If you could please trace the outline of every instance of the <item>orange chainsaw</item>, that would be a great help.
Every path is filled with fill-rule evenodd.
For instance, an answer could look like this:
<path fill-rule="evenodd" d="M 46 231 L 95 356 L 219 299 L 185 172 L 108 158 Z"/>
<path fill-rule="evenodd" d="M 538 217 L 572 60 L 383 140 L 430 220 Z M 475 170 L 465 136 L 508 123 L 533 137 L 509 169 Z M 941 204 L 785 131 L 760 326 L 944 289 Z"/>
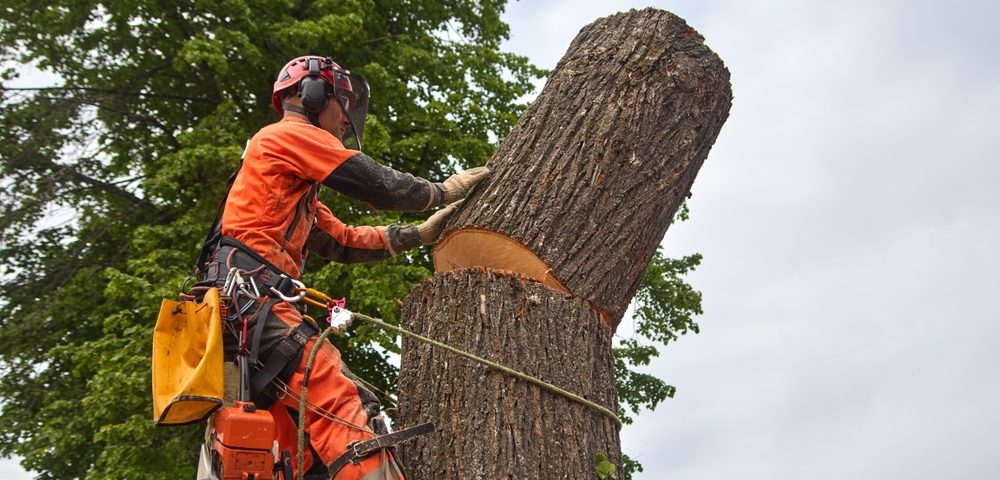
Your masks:
<path fill-rule="evenodd" d="M 280 462 L 274 462 L 277 455 L 276 430 L 275 422 L 270 412 L 258 409 L 251 399 L 249 353 L 246 347 L 248 318 L 244 318 L 239 340 L 240 346 L 237 357 L 240 380 L 239 400 L 232 407 L 225 407 L 216 412 L 209 421 L 205 442 L 201 449 L 197 480 L 293 480 L 292 461 L 289 452 L 283 452 Z"/>

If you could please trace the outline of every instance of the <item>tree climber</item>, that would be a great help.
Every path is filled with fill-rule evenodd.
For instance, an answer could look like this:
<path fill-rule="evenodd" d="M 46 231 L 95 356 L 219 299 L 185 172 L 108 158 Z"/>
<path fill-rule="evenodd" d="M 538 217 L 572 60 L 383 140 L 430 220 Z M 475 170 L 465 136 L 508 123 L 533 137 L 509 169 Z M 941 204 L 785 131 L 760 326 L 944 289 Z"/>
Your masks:
<path fill-rule="evenodd" d="M 489 173 L 486 167 L 473 168 L 436 183 L 383 166 L 357 150 L 345 148 L 345 141 L 360 149 L 368 101 L 368 86 L 364 79 L 324 57 L 304 56 L 293 59 L 281 69 L 273 86 L 272 103 L 283 119 L 261 129 L 248 142 L 243 159 L 197 264 L 204 275 L 201 285 L 223 286 L 232 267 L 247 271 L 262 295 L 247 312 L 252 320 L 249 329 L 250 359 L 258 368 L 251 381 L 251 395 L 259 408 L 267 408 L 275 418 L 280 449 L 295 452 L 295 424 L 299 419 L 298 404 L 308 355 L 320 332 L 294 305 L 280 299 L 296 295 L 293 281 L 299 279 L 307 251 L 333 261 L 348 263 L 386 259 L 415 247 L 435 242 L 458 201 Z M 383 450 L 378 454 L 345 462 L 349 443 L 371 439 L 387 432 L 375 396 L 346 377 L 339 350 L 329 343 L 322 345 L 308 377 L 308 402 L 319 410 L 304 411 L 309 447 L 305 453 L 307 474 L 340 479 L 403 478 L 390 452 Z M 316 198 L 321 184 L 380 209 L 416 212 L 448 204 L 419 225 L 348 227 Z M 236 330 L 231 324 L 224 333 L 225 354 L 231 359 L 238 347 Z"/>

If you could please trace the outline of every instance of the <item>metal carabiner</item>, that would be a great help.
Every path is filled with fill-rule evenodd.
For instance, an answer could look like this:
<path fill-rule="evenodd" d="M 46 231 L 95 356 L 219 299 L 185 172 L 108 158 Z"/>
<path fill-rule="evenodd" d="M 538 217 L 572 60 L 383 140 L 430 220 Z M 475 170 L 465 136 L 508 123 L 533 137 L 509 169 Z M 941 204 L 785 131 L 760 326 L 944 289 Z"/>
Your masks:
<path fill-rule="evenodd" d="M 244 293 L 248 296 L 252 296 L 246 286 L 246 282 L 243 278 L 238 269 L 233 276 L 233 281 L 229 288 L 230 292 L 237 290 Z M 229 294 L 232 295 L 232 293 Z"/>
<path fill-rule="evenodd" d="M 253 276 L 246 277 L 250 280 L 244 280 L 242 276 L 237 273 L 238 283 L 238 289 L 242 292 L 247 296 L 254 299 L 260 298 L 260 293 L 257 287 Z"/>
<path fill-rule="evenodd" d="M 270 292 L 282 300 L 291 303 L 295 303 L 301 301 L 306 295 L 304 291 L 300 290 L 299 291 L 298 295 L 289 297 L 285 295 L 274 287 L 270 287 Z M 282 273 L 281 278 L 288 278 L 297 289 L 305 289 L 304 283 L 286 276 Z"/>
<path fill-rule="evenodd" d="M 226 278 L 222 286 L 221 291 L 223 295 L 231 297 L 233 285 L 233 281 L 237 273 L 237 267 L 232 267 L 227 274 Z"/>
<path fill-rule="evenodd" d="M 250 284 L 253 288 L 255 294 L 255 298 L 259 298 L 260 296 L 260 292 L 258 288 L 255 280 L 253 276 L 249 276 L 249 282 Z"/>

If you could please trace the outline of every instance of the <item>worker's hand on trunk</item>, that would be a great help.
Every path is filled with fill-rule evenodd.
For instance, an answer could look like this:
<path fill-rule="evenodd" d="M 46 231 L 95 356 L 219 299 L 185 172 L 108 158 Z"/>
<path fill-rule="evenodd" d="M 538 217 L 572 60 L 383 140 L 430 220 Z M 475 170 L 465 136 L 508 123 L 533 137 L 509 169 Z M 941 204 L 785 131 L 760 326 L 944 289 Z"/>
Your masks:
<path fill-rule="evenodd" d="M 444 204 L 448 204 L 464 198 L 472 188 L 486 177 L 490 171 L 486 166 L 472 168 L 460 173 L 454 174 L 443 182 L 444 194 Z"/>
<path fill-rule="evenodd" d="M 451 204 L 431 215 L 427 220 L 416 227 L 421 240 L 424 245 L 435 243 L 441 234 L 445 225 L 461 204 L 462 200 Z"/>

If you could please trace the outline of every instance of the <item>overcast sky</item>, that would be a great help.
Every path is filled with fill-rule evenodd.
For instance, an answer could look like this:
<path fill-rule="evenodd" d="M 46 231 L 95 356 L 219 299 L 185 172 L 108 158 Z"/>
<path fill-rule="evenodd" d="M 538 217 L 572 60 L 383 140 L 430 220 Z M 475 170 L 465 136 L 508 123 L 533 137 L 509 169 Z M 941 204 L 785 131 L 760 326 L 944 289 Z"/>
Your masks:
<path fill-rule="evenodd" d="M 529 56 L 536 65 L 552 69 L 580 28 L 596 18 L 633 7 L 657 6 L 675 12 L 696 28 L 730 68 L 735 98 L 731 115 L 693 187 L 692 220 L 673 227 L 664 241 L 671 256 L 701 252 L 706 259 L 689 281 L 705 295 L 701 334 L 685 337 L 669 348 L 650 370 L 678 387 L 678 395 L 622 431 L 623 449 L 646 466 L 639 479 L 1000 479 L 1000 299 L 1000 162 L 1000 33 L 1000 2 L 852 1 L 690 1 L 646 3 L 599 0 L 525 1 L 510 4 L 505 17 L 512 29 L 507 49 Z M 12 461 L 0 462 L 0 478 L 28 479 Z"/>

